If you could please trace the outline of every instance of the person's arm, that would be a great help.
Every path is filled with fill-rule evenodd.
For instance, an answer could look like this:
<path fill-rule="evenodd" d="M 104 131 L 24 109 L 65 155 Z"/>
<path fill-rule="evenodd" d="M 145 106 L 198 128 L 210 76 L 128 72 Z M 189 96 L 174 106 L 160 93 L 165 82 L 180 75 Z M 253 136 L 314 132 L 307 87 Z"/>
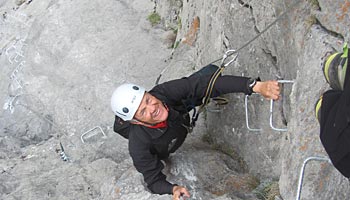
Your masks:
<path fill-rule="evenodd" d="M 129 151 L 133 161 L 133 163 L 138 172 L 142 173 L 144 180 L 147 184 L 147 186 L 151 191 L 152 193 L 159 194 L 172 194 L 174 185 L 166 181 L 166 176 L 161 172 L 164 167 L 162 163 L 158 160 L 156 155 L 151 154 L 150 149 L 150 144 L 146 143 L 144 138 L 138 136 L 144 133 L 130 133 L 129 138 Z"/>
<path fill-rule="evenodd" d="M 157 93 L 158 95 L 162 95 L 166 97 L 170 104 L 174 105 L 182 100 L 189 99 L 197 99 L 196 104 L 200 105 L 202 100 L 205 95 L 206 90 L 211 77 L 211 75 L 205 75 L 192 77 L 187 78 L 177 79 L 163 83 L 154 87 L 149 93 Z M 247 81 L 250 79 L 245 77 L 231 76 L 220 76 L 216 81 L 213 89 L 212 96 L 213 97 L 228 93 L 239 92 L 248 93 L 247 86 Z"/>
<path fill-rule="evenodd" d="M 186 99 L 197 99 L 196 106 L 200 105 L 207 89 L 207 87 L 211 77 L 211 75 L 206 75 L 200 76 L 178 79 L 163 83 L 153 88 L 151 92 L 159 93 L 167 97 L 167 99 L 174 103 Z M 215 97 L 223 94 L 234 93 L 238 93 L 251 94 L 251 90 L 249 86 L 251 78 L 246 77 L 227 75 L 218 77 L 214 85 L 211 97 Z M 265 98 L 272 99 L 278 99 L 279 91 L 279 87 L 277 81 L 259 81 L 254 85 L 253 90 L 254 92 L 262 94 Z"/>
<path fill-rule="evenodd" d="M 214 86 L 213 90 L 212 97 L 218 96 L 222 94 L 232 93 L 236 93 L 238 92 L 250 95 L 253 92 L 260 94 L 266 98 L 267 99 L 272 99 L 277 100 L 279 97 L 280 92 L 278 82 L 274 80 L 262 81 L 259 80 L 261 79 L 253 79 L 246 77 L 242 77 L 226 75 L 227 76 L 222 76 L 217 79 Z"/>

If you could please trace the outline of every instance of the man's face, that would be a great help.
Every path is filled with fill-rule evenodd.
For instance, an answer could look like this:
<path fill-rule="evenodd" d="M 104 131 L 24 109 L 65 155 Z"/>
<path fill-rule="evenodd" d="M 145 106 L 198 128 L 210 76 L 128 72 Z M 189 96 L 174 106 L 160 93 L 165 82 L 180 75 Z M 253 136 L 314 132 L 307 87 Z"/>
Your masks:
<path fill-rule="evenodd" d="M 139 107 L 138 108 L 135 114 L 134 118 L 135 118 L 140 121 L 143 122 L 150 124 L 156 124 L 162 122 L 166 120 L 168 116 L 168 111 L 165 107 L 161 101 L 152 95 L 146 92 L 145 93 Z"/>

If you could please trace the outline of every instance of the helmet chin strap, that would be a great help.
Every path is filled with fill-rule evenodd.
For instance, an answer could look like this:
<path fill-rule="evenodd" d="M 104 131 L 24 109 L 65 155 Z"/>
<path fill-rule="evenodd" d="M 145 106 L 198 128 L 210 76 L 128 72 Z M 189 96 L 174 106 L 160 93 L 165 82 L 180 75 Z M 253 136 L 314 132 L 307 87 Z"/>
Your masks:
<path fill-rule="evenodd" d="M 132 124 L 133 122 L 136 123 L 141 123 L 143 125 L 150 126 L 154 126 L 157 124 L 153 124 L 146 122 L 140 120 L 135 117 L 131 120 L 130 121 Z"/>

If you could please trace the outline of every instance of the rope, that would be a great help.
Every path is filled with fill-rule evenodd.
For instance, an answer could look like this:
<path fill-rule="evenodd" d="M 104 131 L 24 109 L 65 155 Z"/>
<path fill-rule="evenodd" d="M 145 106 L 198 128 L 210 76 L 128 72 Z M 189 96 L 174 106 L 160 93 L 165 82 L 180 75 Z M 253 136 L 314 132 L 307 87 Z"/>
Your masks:
<path fill-rule="evenodd" d="M 62 133 L 62 135 L 58 134 L 58 139 L 59 137 L 61 141 L 62 136 L 70 137 L 67 135 L 69 135 L 68 132 L 63 129 L 57 124 L 51 120 L 47 118 L 40 113 L 30 107 L 30 106 L 20 103 L 15 104 L 23 107 L 35 114 L 37 117 L 45 121 L 51 125 L 52 127 L 58 131 L 58 133 Z M 71 145 L 76 146 L 71 140 L 68 140 Z"/>
<path fill-rule="evenodd" d="M 200 106 L 198 110 L 198 113 L 194 108 L 194 112 L 192 116 L 191 126 L 194 127 L 196 122 L 198 119 L 200 113 L 204 110 L 206 105 L 209 103 L 210 99 L 213 89 L 215 83 L 217 79 L 220 75 L 224 69 L 226 67 L 223 65 L 219 68 L 218 68 L 212 76 L 209 82 L 204 98 L 203 102 Z"/>
<path fill-rule="evenodd" d="M 287 8 L 285 12 L 284 12 L 279 16 L 271 23 L 266 27 L 259 33 L 254 37 L 239 48 L 234 52 L 229 54 L 228 53 L 228 57 L 234 54 L 239 52 L 240 51 L 244 48 L 246 47 L 254 41 L 269 29 L 280 20 L 288 13 L 299 3 L 301 2 L 301 0 L 297 0 L 296 2 Z M 208 64 L 212 64 L 221 60 L 221 58 L 219 58 Z"/>
<path fill-rule="evenodd" d="M 225 64 L 224 62 L 226 58 L 234 54 L 238 54 L 239 51 L 246 47 L 254 41 L 273 26 L 275 24 L 280 20 L 300 2 L 302 0 L 297 0 L 296 2 L 289 7 L 288 7 L 286 11 L 284 12 L 279 16 L 271 23 L 266 27 L 258 34 L 239 48 L 230 53 L 225 54 L 223 60 L 222 58 L 215 60 L 208 64 L 209 65 L 221 60 L 222 59 L 222 61 L 221 65 L 217 70 L 212 76 L 208 85 L 204 98 L 203 102 L 200 106 L 198 110 L 198 113 L 194 108 L 194 112 L 192 116 L 191 126 L 194 127 L 200 113 L 204 110 L 205 106 L 209 103 L 212 93 L 214 85 L 217 79 L 220 75 L 226 66 L 227 66 L 237 58 L 237 57 Z"/>
<path fill-rule="evenodd" d="M 259 33 L 254 37 L 239 48 L 234 52 L 231 53 L 227 55 L 228 57 L 236 53 L 237 53 L 250 44 L 254 41 L 269 29 L 291 11 L 295 6 L 301 2 L 301 0 L 297 0 L 296 2 L 287 8 L 285 12 L 284 12 L 279 16 L 271 23 L 266 27 Z M 166 70 L 169 67 L 165 67 L 159 75 L 156 80 L 155 85 L 158 85 L 161 78 L 163 74 Z M 221 60 L 221 58 L 219 58 L 211 62 L 204 66 L 215 63 Z M 175 48 L 173 48 L 172 51 L 171 55 L 173 55 Z M 242 5 L 242 6 L 238 11 L 244 7 L 244 5 Z M 236 13 L 238 13 L 237 11 Z"/>
<path fill-rule="evenodd" d="M 155 85 L 158 85 L 161 78 L 163 74 L 168 69 L 170 65 L 167 66 L 163 69 L 159 75 L 156 80 Z M 252 0 L 247 3 L 244 2 L 239 9 L 237 9 L 233 12 L 237 14 L 241 9 L 245 8 L 245 6 L 249 4 L 249 2 L 250 4 Z M 167 59 L 170 60 L 171 60 L 175 51 L 176 47 L 174 46 L 172 49 L 170 56 L 171 57 Z M 181 38 L 180 41 L 178 42 L 181 42 Z"/>

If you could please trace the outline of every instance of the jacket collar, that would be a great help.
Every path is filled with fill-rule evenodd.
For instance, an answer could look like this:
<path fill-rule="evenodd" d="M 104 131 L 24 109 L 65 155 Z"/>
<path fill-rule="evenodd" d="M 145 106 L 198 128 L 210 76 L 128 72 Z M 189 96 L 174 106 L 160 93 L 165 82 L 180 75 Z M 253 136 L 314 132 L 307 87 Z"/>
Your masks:
<path fill-rule="evenodd" d="M 169 107 L 169 112 L 167 120 L 166 120 L 168 125 L 166 126 L 168 127 L 160 128 L 152 128 L 140 125 L 136 125 L 138 126 L 148 134 L 153 139 L 159 138 L 161 136 L 170 128 L 172 127 L 172 124 L 176 123 L 177 119 L 179 115 L 179 112 Z"/>

